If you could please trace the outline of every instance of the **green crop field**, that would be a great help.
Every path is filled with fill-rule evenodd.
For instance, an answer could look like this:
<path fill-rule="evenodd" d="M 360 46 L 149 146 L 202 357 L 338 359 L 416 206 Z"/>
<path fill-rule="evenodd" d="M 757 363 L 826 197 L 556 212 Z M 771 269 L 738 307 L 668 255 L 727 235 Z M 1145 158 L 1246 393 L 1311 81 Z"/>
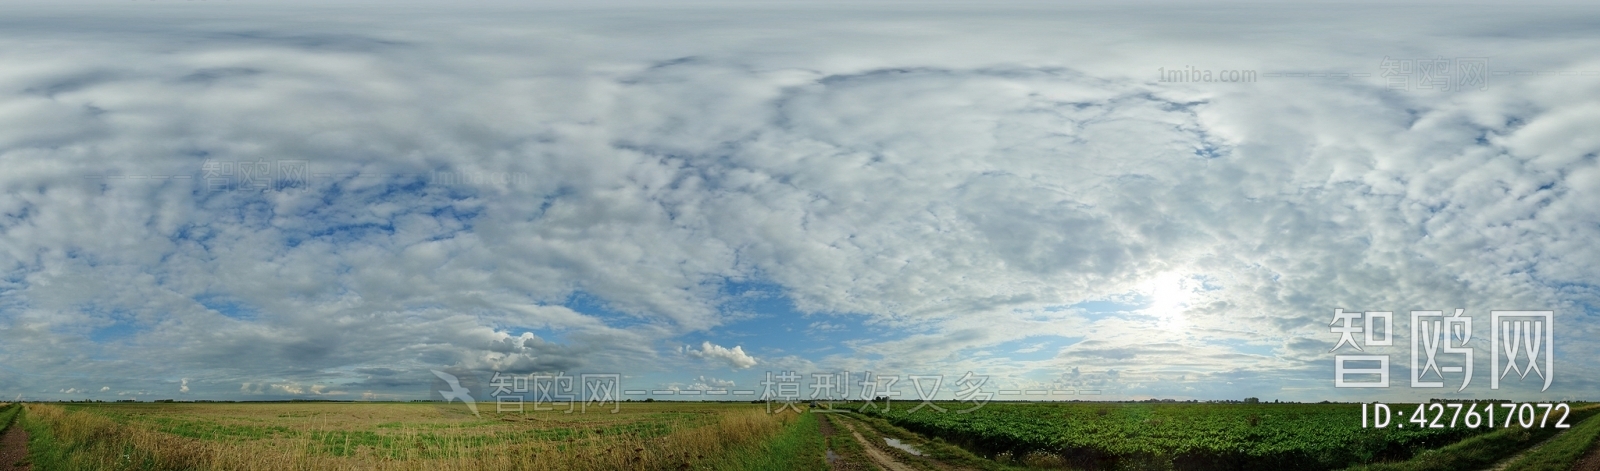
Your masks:
<path fill-rule="evenodd" d="M 1600 430 L 1600 406 L 1575 406 L 1569 434 L 1553 428 L 1361 428 L 1358 404 L 1055 403 L 992 403 L 969 413 L 956 413 L 970 404 L 934 403 L 949 410 L 908 412 L 913 403 L 855 413 L 864 403 L 836 403 L 828 414 L 787 412 L 773 415 L 761 404 L 693 402 L 622 403 L 617 414 L 605 410 L 568 413 L 558 410 L 472 414 L 460 403 L 351 403 L 106 403 L 28 404 L 0 409 L 0 420 L 12 415 L 30 435 L 28 460 L 36 470 L 116 469 L 141 470 L 392 469 L 619 469 L 636 470 L 893 469 L 960 470 L 1081 469 L 1085 470 L 1360 469 L 1386 470 L 1479 469 L 1505 461 L 1513 469 L 1567 469 L 1593 447 Z"/>
<path fill-rule="evenodd" d="M 870 414 L 909 430 L 957 444 L 988 457 L 1019 459 L 1032 455 L 1049 455 L 1074 467 L 1089 469 L 1272 469 L 1327 470 L 1380 462 L 1404 461 L 1423 452 L 1497 430 L 1489 427 L 1422 428 L 1418 427 L 1361 428 L 1359 404 L 1194 404 L 1100 403 L 994 403 L 969 413 L 955 413 L 971 404 L 942 404 L 946 412 L 925 408 L 913 413 L 904 403 L 889 411 L 873 410 Z M 1574 419 L 1583 419 L 1597 412 L 1593 408 L 1576 411 Z"/>

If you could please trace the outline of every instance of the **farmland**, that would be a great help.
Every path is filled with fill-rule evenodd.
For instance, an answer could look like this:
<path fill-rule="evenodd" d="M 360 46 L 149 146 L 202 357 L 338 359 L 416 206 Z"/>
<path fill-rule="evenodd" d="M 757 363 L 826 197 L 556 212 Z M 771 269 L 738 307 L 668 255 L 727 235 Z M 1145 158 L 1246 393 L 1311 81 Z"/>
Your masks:
<path fill-rule="evenodd" d="M 1055 457 L 1074 467 L 1090 469 L 1275 469 L 1328 470 L 1375 462 L 1403 461 L 1425 451 L 1497 430 L 1486 427 L 1362 429 L 1358 404 L 1157 404 L 1135 403 L 997 403 L 963 415 L 926 408 L 913 413 L 906 407 L 871 414 L 914 432 L 955 443 L 991 458 L 1021 460 L 1035 454 Z M 1590 407 L 1573 415 L 1581 420 L 1597 411 Z M 948 409 L 963 409 L 966 404 L 943 404 Z"/>
<path fill-rule="evenodd" d="M 0 410 L 0 418 L 20 412 L 17 424 L 29 433 L 28 459 L 36 470 L 71 469 L 336 469 L 525 469 L 732 470 L 755 469 L 962 469 L 1208 470 L 1217 469 L 1379 470 L 1482 469 L 1546 442 L 1539 452 L 1515 459 L 1508 469 L 1564 469 L 1593 448 L 1600 429 L 1596 406 L 1576 407 L 1571 434 L 1553 429 L 1491 428 L 1360 428 L 1357 404 L 992 403 L 968 414 L 955 413 L 963 404 L 937 403 L 949 412 L 925 408 L 914 413 L 902 402 L 887 411 L 851 412 L 863 403 L 837 404 L 839 413 L 771 413 L 761 404 L 694 402 L 623 403 L 617 413 L 551 410 L 474 415 L 459 403 L 338 403 L 37 403 Z"/>
<path fill-rule="evenodd" d="M 463 407 L 448 407 L 425 403 L 289 403 L 245 404 L 29 404 L 21 423 L 31 435 L 30 456 L 38 469 L 447 469 L 497 470 L 530 469 L 750 469 L 746 462 L 765 461 L 780 467 L 804 467 L 805 460 L 821 461 L 821 451 L 799 453 L 809 436 L 789 437 L 784 433 L 811 419 L 794 413 L 768 415 L 762 406 L 747 404 L 629 404 L 617 413 L 542 411 L 474 416 Z"/>

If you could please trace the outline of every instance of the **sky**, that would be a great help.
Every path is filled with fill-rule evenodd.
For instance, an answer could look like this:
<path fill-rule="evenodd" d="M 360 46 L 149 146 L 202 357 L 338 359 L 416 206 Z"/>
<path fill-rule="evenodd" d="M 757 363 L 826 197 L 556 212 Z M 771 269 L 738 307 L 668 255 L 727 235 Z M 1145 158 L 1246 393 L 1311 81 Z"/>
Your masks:
<path fill-rule="evenodd" d="M 799 375 L 808 394 L 819 373 L 896 377 L 906 399 L 913 377 L 941 378 L 936 397 L 955 398 L 962 381 L 1007 400 L 1227 399 L 1393 401 L 1424 398 L 1599 399 L 1600 382 L 1600 86 L 1600 9 L 1592 5 L 1065 3 L 609 3 L 605 4 L 145 2 L 9 2 L 0 9 L 0 74 L 0 400 L 413 400 L 434 396 L 437 369 L 483 384 L 500 375 L 616 375 L 631 399 L 750 399 L 788 371 Z M 1432 372 L 1444 387 L 1412 387 L 1414 310 L 1471 317 L 1472 374 Z M 1493 390 L 1492 310 L 1551 311 L 1536 363 L 1538 375 L 1513 371 Z M 1340 345 L 1336 312 L 1393 312 L 1392 345 Z M 1389 388 L 1335 388 L 1336 355 L 1388 355 Z M 1467 366 L 1462 354 L 1439 352 L 1440 366 Z"/>

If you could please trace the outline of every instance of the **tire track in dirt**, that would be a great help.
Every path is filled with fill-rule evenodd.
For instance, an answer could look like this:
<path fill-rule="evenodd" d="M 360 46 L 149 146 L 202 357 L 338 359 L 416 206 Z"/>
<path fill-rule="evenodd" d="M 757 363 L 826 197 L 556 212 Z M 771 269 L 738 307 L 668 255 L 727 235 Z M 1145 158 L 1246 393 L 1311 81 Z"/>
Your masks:
<path fill-rule="evenodd" d="M 842 424 L 848 429 L 855 439 L 862 447 L 867 456 L 878 466 L 887 471 L 917 471 L 912 467 L 904 464 L 891 455 L 883 451 L 867 440 L 854 428 L 853 424 L 846 421 Z"/>
<path fill-rule="evenodd" d="M 21 426 L 16 424 L 20 417 L 13 417 L 11 426 L 5 428 L 0 435 L 0 470 L 13 471 L 31 471 L 31 464 L 27 460 L 27 448 L 28 436 Z"/>
<path fill-rule="evenodd" d="M 818 418 L 818 423 L 820 431 L 828 445 L 825 451 L 826 455 L 826 460 L 831 470 L 837 470 L 852 469 L 852 463 L 848 463 L 844 458 L 833 450 L 832 440 L 836 432 L 830 421 L 823 418 Z"/>
<path fill-rule="evenodd" d="M 825 440 L 828 444 L 826 452 L 826 459 L 831 471 L 856 471 L 873 469 L 870 465 L 840 454 L 834 451 L 834 442 L 837 438 L 838 433 L 831 420 L 825 417 L 818 417 L 818 423 Z"/>

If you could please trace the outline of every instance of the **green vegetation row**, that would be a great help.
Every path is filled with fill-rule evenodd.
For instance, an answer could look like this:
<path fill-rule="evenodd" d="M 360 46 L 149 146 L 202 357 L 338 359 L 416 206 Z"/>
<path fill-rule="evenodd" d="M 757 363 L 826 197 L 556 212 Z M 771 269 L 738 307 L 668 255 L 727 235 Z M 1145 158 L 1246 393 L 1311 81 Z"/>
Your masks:
<path fill-rule="evenodd" d="M 7 430 L 12 424 L 21 410 L 21 404 L 11 403 L 0 407 L 0 432 Z"/>
<path fill-rule="evenodd" d="M 1499 429 L 1440 448 L 1421 452 L 1409 460 L 1356 467 L 1350 471 L 1453 471 L 1467 469 L 1485 469 L 1560 433 L 1564 429 L 1511 427 Z M 1567 470 L 1591 445 L 1600 429 L 1600 407 L 1575 408 L 1572 414 L 1573 421 L 1578 423 L 1566 433 L 1510 463 L 1504 471 Z"/>
<path fill-rule="evenodd" d="M 1568 470 L 1592 448 L 1600 437 L 1600 413 L 1600 409 L 1578 411 L 1590 417 L 1575 425 L 1570 431 L 1553 438 L 1540 447 L 1508 465 L 1504 471 L 1521 471 Z"/>
<path fill-rule="evenodd" d="M 1004 456 L 1056 455 L 1073 467 L 1089 469 L 1165 469 L 1188 470 L 1278 469 L 1313 471 L 1338 469 L 1360 464 L 1409 459 L 1417 453 L 1490 432 L 1496 429 L 1395 427 L 1361 429 L 1359 404 L 1145 404 L 1123 403 L 992 403 L 969 413 L 956 413 L 970 404 L 940 404 L 947 412 L 924 408 L 912 414 L 904 404 L 889 411 L 869 409 L 869 415 L 880 417 L 897 426 L 955 443 L 992 458 Z"/>

